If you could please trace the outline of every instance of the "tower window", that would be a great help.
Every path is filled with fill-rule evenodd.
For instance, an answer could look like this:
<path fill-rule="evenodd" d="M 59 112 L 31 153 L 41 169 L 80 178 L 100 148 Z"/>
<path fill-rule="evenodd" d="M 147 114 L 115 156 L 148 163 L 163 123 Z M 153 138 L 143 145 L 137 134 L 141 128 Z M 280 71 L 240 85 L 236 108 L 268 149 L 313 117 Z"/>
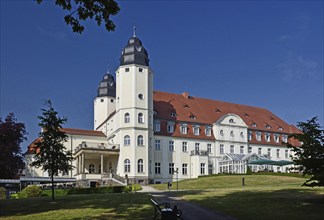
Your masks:
<path fill-rule="evenodd" d="M 130 172 L 130 160 L 129 159 L 125 159 L 124 162 L 124 172 L 126 173 Z"/>
<path fill-rule="evenodd" d="M 125 72 L 129 72 L 129 68 L 125 68 Z"/>
<path fill-rule="evenodd" d="M 100 99 L 100 102 L 104 102 L 104 99 Z"/>
<path fill-rule="evenodd" d="M 138 173 L 143 173 L 144 171 L 144 170 L 143 167 L 144 169 L 143 163 L 143 159 L 139 159 L 138 162 Z"/>
<path fill-rule="evenodd" d="M 127 135 L 125 136 L 124 137 L 124 146 L 129 146 L 130 144 L 130 137 L 131 136 Z"/>
<path fill-rule="evenodd" d="M 124 118 L 124 123 L 130 123 L 130 114 L 129 113 L 125 113 Z"/>
<path fill-rule="evenodd" d="M 139 72 L 143 72 L 143 69 L 141 68 L 139 68 Z"/>
<path fill-rule="evenodd" d="M 139 94 L 138 97 L 140 100 L 143 100 L 144 98 L 143 94 Z"/>
<path fill-rule="evenodd" d="M 115 101 L 112 99 L 110 99 L 110 102 L 113 103 Z"/>
<path fill-rule="evenodd" d="M 137 142 L 138 146 L 143 146 L 144 144 L 144 140 L 142 135 L 139 135 L 137 139 Z"/>
<path fill-rule="evenodd" d="M 144 118 L 143 113 L 139 113 L 138 116 L 138 123 L 139 123 L 143 124 L 144 122 Z"/>

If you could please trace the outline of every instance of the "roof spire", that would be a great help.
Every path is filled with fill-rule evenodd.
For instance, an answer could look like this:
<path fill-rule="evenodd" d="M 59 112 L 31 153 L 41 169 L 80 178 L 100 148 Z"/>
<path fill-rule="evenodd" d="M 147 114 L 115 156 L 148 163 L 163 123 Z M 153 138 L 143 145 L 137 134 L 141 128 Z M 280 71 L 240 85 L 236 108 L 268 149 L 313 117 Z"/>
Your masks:
<path fill-rule="evenodd" d="M 136 27 L 134 25 L 133 30 L 133 37 L 136 37 Z"/>
<path fill-rule="evenodd" d="M 107 72 L 109 75 L 110 73 L 110 65 L 108 63 Z"/>

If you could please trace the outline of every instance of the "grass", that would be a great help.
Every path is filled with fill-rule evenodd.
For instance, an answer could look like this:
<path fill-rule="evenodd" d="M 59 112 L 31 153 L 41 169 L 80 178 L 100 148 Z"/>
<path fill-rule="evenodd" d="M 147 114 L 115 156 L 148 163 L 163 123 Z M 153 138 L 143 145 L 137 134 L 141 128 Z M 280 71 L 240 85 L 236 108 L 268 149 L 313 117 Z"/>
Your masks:
<path fill-rule="evenodd" d="M 310 219 L 314 220 L 319 219 L 323 219 L 324 215 L 324 188 L 316 188 L 300 187 L 305 180 L 304 178 L 275 175 L 218 175 L 214 176 L 182 181 L 179 182 L 179 191 L 177 195 L 188 201 L 196 203 L 204 207 L 210 208 L 241 220 L 247 219 L 263 219 L 261 220 L 283 219 L 287 220 L 292 219 Z M 155 188 L 162 189 L 166 189 L 166 184 L 162 185 L 154 185 Z M 245 187 L 242 186 L 242 178 L 245 178 Z M 173 183 L 173 189 L 176 189 L 176 183 Z"/>
<path fill-rule="evenodd" d="M 276 175 L 215 175 L 196 179 L 186 180 L 179 182 L 179 190 L 176 194 L 186 200 L 223 213 L 241 220 L 260 219 L 264 220 L 281 219 L 289 220 L 308 219 L 316 220 L 323 219 L 324 213 L 324 188 L 318 188 L 300 187 L 305 180 L 305 178 Z M 152 219 L 154 212 L 153 208 L 149 201 L 150 195 L 142 193 L 117 193 L 115 194 L 92 194 L 61 196 L 54 201 L 47 197 L 24 199 L 0 200 L 0 219 L 30 219 L 35 220 L 42 219 Z M 166 190 L 166 184 L 152 185 L 156 188 Z M 242 178 L 245 178 L 245 186 L 242 188 Z M 176 189 L 176 183 L 173 184 L 172 190 Z M 133 186 L 137 188 L 140 186 Z"/>
<path fill-rule="evenodd" d="M 50 198 L 46 197 L 24 199 L 10 200 L 0 200 L 0 219 L 20 219 L 25 220 L 32 219 L 30 220 L 45 219 L 145 219 L 149 216 L 155 215 L 149 202 L 150 195 L 139 193 L 117 193 L 115 194 L 103 194 L 81 195 L 74 195 L 57 197 L 54 202 Z"/>

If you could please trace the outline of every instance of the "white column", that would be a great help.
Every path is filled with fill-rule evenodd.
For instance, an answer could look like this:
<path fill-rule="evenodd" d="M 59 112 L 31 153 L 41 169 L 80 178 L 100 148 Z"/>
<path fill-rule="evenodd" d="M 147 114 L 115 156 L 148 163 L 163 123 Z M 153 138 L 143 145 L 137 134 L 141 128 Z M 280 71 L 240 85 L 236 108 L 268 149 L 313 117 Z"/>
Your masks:
<path fill-rule="evenodd" d="M 103 174 L 103 154 L 101 154 L 101 174 Z"/>
<path fill-rule="evenodd" d="M 81 168 L 81 172 L 84 173 L 85 172 L 85 168 L 84 170 L 85 166 L 84 161 L 85 163 L 84 153 L 81 154 L 81 158 L 82 162 L 81 160 L 82 165 Z"/>

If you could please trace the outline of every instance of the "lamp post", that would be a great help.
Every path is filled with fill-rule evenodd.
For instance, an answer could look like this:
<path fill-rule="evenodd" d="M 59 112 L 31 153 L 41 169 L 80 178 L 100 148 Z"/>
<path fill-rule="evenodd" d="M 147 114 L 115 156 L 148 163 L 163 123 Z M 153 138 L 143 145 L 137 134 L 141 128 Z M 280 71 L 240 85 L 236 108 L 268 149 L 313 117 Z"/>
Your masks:
<path fill-rule="evenodd" d="M 177 185 L 177 192 L 178 190 L 178 168 L 175 168 L 177 169 L 173 172 L 176 173 Z"/>

